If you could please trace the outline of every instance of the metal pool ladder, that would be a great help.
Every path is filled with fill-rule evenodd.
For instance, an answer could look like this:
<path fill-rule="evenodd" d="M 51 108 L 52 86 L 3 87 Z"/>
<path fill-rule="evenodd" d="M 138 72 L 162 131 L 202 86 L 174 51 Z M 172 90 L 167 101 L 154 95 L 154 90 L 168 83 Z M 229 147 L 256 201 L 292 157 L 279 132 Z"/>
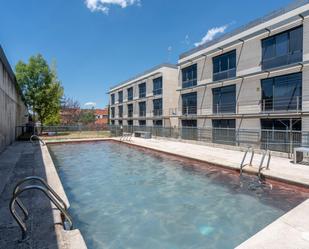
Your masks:
<path fill-rule="evenodd" d="M 32 139 L 37 138 L 35 139 L 42 143 L 43 146 L 47 145 L 46 144 L 40 137 L 36 135 L 32 135 L 30 138 L 30 142 L 33 144 L 35 144 L 35 140 Z"/>
<path fill-rule="evenodd" d="M 20 228 L 22 233 L 22 237 L 21 242 L 28 239 L 28 232 L 27 227 L 25 221 L 29 218 L 29 213 L 19 197 L 21 193 L 31 190 L 38 190 L 44 193 L 47 198 L 54 204 L 61 213 L 62 217 L 64 217 L 63 223 L 66 230 L 73 230 L 73 223 L 72 219 L 67 210 L 67 205 L 63 200 L 47 183 L 43 178 L 36 176 L 29 176 L 19 181 L 14 188 L 13 195 L 10 202 L 10 211 L 13 217 L 18 224 Z M 41 183 L 41 185 L 28 185 L 21 187 L 22 183 L 23 184 L 30 181 L 35 181 Z M 19 207 L 23 214 L 24 220 L 20 217 L 15 208 L 15 203 Z"/>
<path fill-rule="evenodd" d="M 250 159 L 249 166 L 252 166 L 253 156 L 254 158 L 254 153 L 255 153 L 253 148 L 252 147 L 248 147 L 247 150 L 246 150 L 240 165 L 240 174 L 241 176 L 243 172 L 243 168 L 249 164 L 246 164 L 245 165 L 245 160 L 249 152 L 250 153 L 251 151 L 251 157 Z"/>
<path fill-rule="evenodd" d="M 269 150 L 265 150 L 263 153 L 259 167 L 258 173 L 258 177 L 261 182 L 263 180 L 262 177 L 261 171 L 264 169 L 267 169 L 268 171 L 269 167 L 269 166 L 271 158 L 271 152 Z M 268 157 L 266 166 L 267 167 L 263 166 L 265 158 L 266 158 L 267 155 Z"/>
<path fill-rule="evenodd" d="M 120 139 L 120 141 L 131 141 L 132 137 L 132 133 L 123 133 L 123 134 Z"/>

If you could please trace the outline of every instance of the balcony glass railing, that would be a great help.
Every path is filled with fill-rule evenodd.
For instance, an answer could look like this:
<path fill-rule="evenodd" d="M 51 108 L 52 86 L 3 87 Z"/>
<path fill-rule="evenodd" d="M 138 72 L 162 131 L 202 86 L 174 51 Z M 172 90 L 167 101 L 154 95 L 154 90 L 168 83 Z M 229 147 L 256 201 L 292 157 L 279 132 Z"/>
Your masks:
<path fill-rule="evenodd" d="M 227 69 L 229 70 L 222 71 L 215 73 L 213 73 L 213 81 L 217 81 L 227 79 L 236 77 L 236 68 L 231 68 L 233 69 Z"/>
<path fill-rule="evenodd" d="M 197 107 L 195 106 L 183 106 L 182 109 L 182 115 L 196 115 L 197 113 Z"/>
<path fill-rule="evenodd" d="M 146 111 L 139 111 L 139 116 L 141 117 L 145 117 L 146 115 Z"/>
<path fill-rule="evenodd" d="M 162 93 L 162 88 L 158 89 L 154 89 L 153 91 L 153 95 L 161 95 Z"/>
<path fill-rule="evenodd" d="M 153 111 L 153 115 L 156 116 L 162 116 L 162 109 L 154 109 Z"/>
<path fill-rule="evenodd" d="M 277 67 L 291 64 L 299 62 L 301 62 L 303 58 L 303 54 L 302 50 L 298 50 L 300 51 L 295 51 L 292 53 L 287 54 L 280 56 L 278 56 L 262 60 L 262 69 L 264 70 Z"/>
<path fill-rule="evenodd" d="M 302 97 L 300 96 L 295 96 L 291 97 L 277 97 L 273 99 L 262 99 L 261 104 L 261 108 L 262 112 L 272 112 L 289 111 L 293 111 L 298 112 L 302 110 Z"/>

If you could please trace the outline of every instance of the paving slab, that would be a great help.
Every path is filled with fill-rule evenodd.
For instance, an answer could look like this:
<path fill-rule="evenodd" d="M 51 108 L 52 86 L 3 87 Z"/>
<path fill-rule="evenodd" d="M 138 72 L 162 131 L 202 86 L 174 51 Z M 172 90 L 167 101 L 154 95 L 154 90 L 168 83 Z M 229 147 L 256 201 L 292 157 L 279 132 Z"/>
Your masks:
<path fill-rule="evenodd" d="M 29 239 L 21 243 L 19 241 L 21 238 L 21 230 L 10 213 L 9 208 L 9 204 L 15 184 L 25 177 L 35 175 L 44 178 L 48 183 L 64 200 L 69 205 L 68 201 L 57 173 L 49 154 L 46 146 L 33 145 L 29 142 L 16 142 L 0 154 L 0 248 L 13 249 L 85 249 L 86 245 L 78 229 L 70 231 L 65 231 L 63 227 L 60 213 L 55 207 L 41 192 L 35 191 L 29 191 L 21 195 L 21 199 L 27 208 L 30 215 L 26 223 L 29 234 Z"/>

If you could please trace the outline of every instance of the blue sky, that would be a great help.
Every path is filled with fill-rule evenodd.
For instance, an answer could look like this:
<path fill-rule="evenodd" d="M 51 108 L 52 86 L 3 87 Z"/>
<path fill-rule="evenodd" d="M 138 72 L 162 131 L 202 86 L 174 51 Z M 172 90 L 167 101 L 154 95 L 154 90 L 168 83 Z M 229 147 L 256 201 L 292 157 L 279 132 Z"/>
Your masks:
<path fill-rule="evenodd" d="M 59 79 L 64 87 L 66 95 L 80 101 L 82 108 L 86 102 L 96 102 L 98 107 L 103 107 L 109 102 L 106 93 L 111 86 L 163 62 L 177 63 L 179 54 L 193 48 L 195 44 L 211 38 L 216 33 L 228 32 L 252 20 L 288 4 L 292 0 L 219 0 L 215 1 L 197 0 L 65 0 L 0 0 L 1 4 L 0 27 L 0 42 L 13 68 L 19 59 L 26 61 L 31 55 L 40 53 L 50 62 L 56 59 Z M 105 4 L 112 1 L 116 4 Z"/>

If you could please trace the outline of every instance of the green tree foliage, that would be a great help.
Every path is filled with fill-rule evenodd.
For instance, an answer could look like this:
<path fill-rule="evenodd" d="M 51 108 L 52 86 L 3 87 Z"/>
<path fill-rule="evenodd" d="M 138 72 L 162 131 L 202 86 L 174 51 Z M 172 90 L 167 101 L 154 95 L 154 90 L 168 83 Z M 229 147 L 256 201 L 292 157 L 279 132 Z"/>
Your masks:
<path fill-rule="evenodd" d="M 94 123 L 96 120 L 95 114 L 95 110 L 93 109 L 89 110 L 81 110 L 80 119 L 79 121 L 83 124 L 85 125 Z"/>
<path fill-rule="evenodd" d="M 30 58 L 27 64 L 22 61 L 18 62 L 15 69 L 17 81 L 28 107 L 33 114 L 36 121 L 40 121 L 42 125 L 49 125 L 58 124 L 60 121 L 60 113 L 61 99 L 63 95 L 63 89 L 57 77 L 56 70 L 50 67 L 42 55 L 39 54 Z"/>

